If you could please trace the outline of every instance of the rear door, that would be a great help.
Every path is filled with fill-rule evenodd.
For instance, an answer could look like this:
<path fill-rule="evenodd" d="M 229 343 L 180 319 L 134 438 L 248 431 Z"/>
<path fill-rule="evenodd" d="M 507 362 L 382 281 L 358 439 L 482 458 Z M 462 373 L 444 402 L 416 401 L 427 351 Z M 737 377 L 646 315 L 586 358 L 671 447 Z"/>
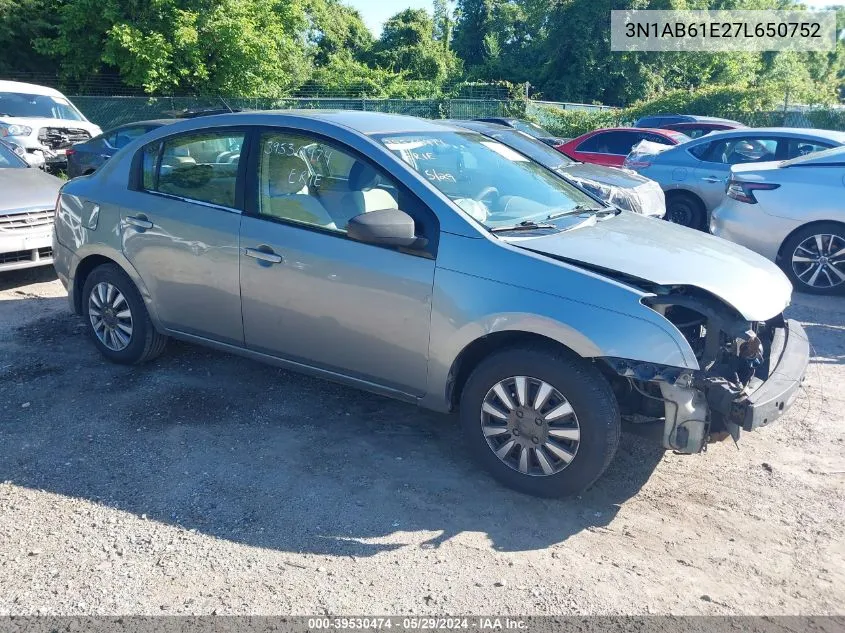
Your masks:
<path fill-rule="evenodd" d="M 776 135 L 750 133 L 746 135 L 715 139 L 705 150 L 695 153 L 700 161 L 691 173 L 695 190 L 703 201 L 707 210 L 712 211 L 724 198 L 727 183 L 732 165 L 779 160 L 785 160 L 787 145 L 785 139 Z"/>
<path fill-rule="evenodd" d="M 243 202 L 243 172 L 245 161 L 241 161 L 241 151 L 245 149 L 246 130 L 234 128 L 179 134 L 147 145 L 140 151 L 137 178 L 122 210 L 123 251 L 143 280 L 164 326 L 169 329 L 228 343 L 243 344 L 238 263 L 239 232 Z"/>

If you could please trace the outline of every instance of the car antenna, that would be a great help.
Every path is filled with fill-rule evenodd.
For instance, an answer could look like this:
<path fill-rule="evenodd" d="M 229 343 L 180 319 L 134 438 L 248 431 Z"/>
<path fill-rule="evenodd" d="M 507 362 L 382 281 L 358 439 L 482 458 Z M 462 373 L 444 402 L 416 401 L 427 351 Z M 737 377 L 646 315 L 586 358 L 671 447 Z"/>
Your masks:
<path fill-rule="evenodd" d="M 223 104 L 229 111 L 230 113 L 234 113 L 235 112 L 224 99 L 222 96 L 218 96 L 219 99 Z"/>

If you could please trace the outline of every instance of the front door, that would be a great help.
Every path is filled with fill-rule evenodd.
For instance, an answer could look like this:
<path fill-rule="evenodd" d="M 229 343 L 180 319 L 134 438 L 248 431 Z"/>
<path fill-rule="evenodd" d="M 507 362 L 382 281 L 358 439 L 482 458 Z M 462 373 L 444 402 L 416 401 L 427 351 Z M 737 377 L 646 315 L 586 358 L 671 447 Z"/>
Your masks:
<path fill-rule="evenodd" d="M 245 136 L 244 131 L 214 131 L 179 135 L 152 143 L 143 149 L 142 177 L 134 191 L 129 191 L 122 213 L 123 251 L 144 282 L 163 325 L 169 329 L 239 345 L 243 343 L 240 301 L 238 247 L 242 195 L 239 189 L 240 152 Z"/>
<path fill-rule="evenodd" d="M 248 348 L 414 395 L 421 395 L 425 392 L 434 264 L 433 252 L 417 253 L 360 243 L 346 237 L 346 225 L 350 217 L 378 209 L 401 208 L 416 218 L 421 231 L 434 231 L 432 219 L 402 186 L 349 149 L 323 138 L 300 132 L 269 130 L 261 133 L 255 154 L 254 207 L 241 223 L 241 291 L 245 341 Z"/>

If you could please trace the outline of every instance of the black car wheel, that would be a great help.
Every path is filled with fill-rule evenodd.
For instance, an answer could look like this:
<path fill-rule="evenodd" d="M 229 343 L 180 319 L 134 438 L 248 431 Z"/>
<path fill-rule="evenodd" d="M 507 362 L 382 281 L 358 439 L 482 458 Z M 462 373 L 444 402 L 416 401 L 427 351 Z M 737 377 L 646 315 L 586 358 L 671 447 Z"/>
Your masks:
<path fill-rule="evenodd" d="M 592 484 L 606 469 L 617 448 L 620 432 L 620 416 L 616 400 L 608 382 L 591 364 L 571 354 L 537 348 L 512 348 L 495 353 L 482 361 L 472 372 L 461 394 L 460 417 L 466 441 L 473 455 L 500 482 L 521 492 L 544 497 L 558 497 L 581 492 Z"/>
<path fill-rule="evenodd" d="M 690 194 L 682 193 L 678 193 L 667 196 L 666 207 L 666 219 L 671 222 L 700 230 L 704 228 L 706 213 L 703 205 L 700 200 Z"/>
<path fill-rule="evenodd" d="M 156 331 L 142 298 L 135 285 L 125 272 L 114 264 L 104 264 L 93 270 L 86 279 L 82 295 L 82 312 L 88 326 L 87 331 L 101 353 L 111 361 L 123 364 L 135 364 L 150 360 L 161 354 L 168 338 Z"/>
<path fill-rule="evenodd" d="M 831 294 L 845 291 L 845 226 L 830 222 L 808 226 L 798 231 L 786 240 L 781 251 L 780 265 L 796 290 L 814 294 Z"/>

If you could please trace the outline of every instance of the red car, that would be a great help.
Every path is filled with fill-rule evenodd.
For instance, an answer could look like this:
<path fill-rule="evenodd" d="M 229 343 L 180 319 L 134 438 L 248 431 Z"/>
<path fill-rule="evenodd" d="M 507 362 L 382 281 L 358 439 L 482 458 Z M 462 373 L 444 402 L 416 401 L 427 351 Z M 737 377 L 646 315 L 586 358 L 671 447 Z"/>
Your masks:
<path fill-rule="evenodd" d="M 642 140 L 646 140 L 669 145 L 676 145 L 691 140 L 687 135 L 676 131 L 663 129 L 641 128 L 607 128 L 592 131 L 556 147 L 556 149 L 572 159 L 578 161 L 616 167 L 621 167 L 632 147 Z"/>

